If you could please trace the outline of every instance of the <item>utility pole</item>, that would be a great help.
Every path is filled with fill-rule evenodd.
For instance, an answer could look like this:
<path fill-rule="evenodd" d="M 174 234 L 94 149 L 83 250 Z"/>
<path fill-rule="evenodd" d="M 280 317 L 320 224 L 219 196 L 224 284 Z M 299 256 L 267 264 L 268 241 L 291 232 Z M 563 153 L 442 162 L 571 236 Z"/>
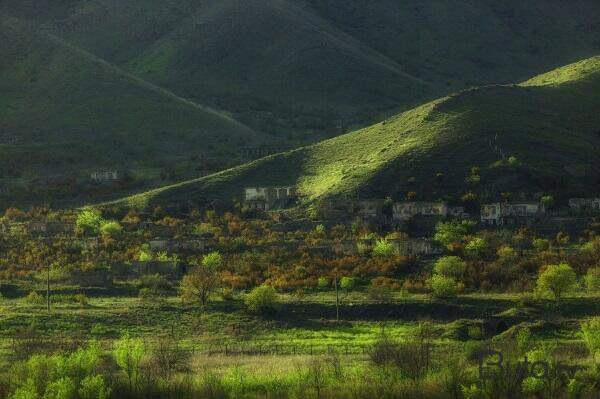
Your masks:
<path fill-rule="evenodd" d="M 46 261 L 47 265 L 47 294 L 47 311 L 50 312 L 50 261 L 49 259 Z"/>
<path fill-rule="evenodd" d="M 337 273 L 335 277 L 334 276 L 334 280 L 336 299 L 336 322 L 339 322 L 339 294 L 337 280 Z"/>

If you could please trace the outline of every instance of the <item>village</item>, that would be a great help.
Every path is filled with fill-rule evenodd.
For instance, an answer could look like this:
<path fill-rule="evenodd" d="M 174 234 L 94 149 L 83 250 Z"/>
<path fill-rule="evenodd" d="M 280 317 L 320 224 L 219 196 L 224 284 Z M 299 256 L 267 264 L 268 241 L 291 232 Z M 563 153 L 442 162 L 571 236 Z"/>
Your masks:
<path fill-rule="evenodd" d="M 88 233 L 78 231 L 75 212 L 54 220 L 52 216 L 12 217 L 8 211 L 0 223 L 1 245 L 7 248 L 15 248 L 28 241 L 54 248 L 62 246 L 64 251 L 79 254 L 71 258 L 80 263 L 93 264 L 72 272 L 73 281 L 82 286 L 110 286 L 114 280 L 129 280 L 144 276 L 159 275 L 173 281 L 181 280 L 189 266 L 189 260 L 212 251 L 219 251 L 234 257 L 239 253 L 256 251 L 274 253 L 283 251 L 291 256 L 304 253 L 313 258 L 333 260 L 353 256 L 357 265 L 384 241 L 394 255 L 407 259 L 435 259 L 447 252 L 444 244 L 435 239 L 436 229 L 442 224 L 467 222 L 470 226 L 478 224 L 480 230 L 493 229 L 530 229 L 534 234 L 550 236 L 560 233 L 577 235 L 584 226 L 600 214 L 600 198 L 571 198 L 565 207 L 552 206 L 551 210 L 542 202 L 500 202 L 481 205 L 479 215 L 469 214 L 464 206 L 454 206 L 445 202 L 411 201 L 392 201 L 388 199 L 330 199 L 319 204 L 316 218 L 289 212 L 297 207 L 298 195 L 295 187 L 245 187 L 239 216 L 229 213 L 219 218 L 213 210 L 211 218 L 225 223 L 222 229 L 205 222 L 198 224 L 198 210 L 193 214 L 167 214 L 161 210 L 150 213 L 131 211 L 121 219 L 118 233 Z M 247 226 L 241 233 L 233 227 L 236 223 Z M 109 253 L 116 248 L 127 253 L 120 256 Z M 114 175 L 102 175 L 97 178 L 114 178 Z M 18 270 L 20 266 L 14 265 L 6 270 Z M 36 265 L 21 265 L 26 270 Z"/>

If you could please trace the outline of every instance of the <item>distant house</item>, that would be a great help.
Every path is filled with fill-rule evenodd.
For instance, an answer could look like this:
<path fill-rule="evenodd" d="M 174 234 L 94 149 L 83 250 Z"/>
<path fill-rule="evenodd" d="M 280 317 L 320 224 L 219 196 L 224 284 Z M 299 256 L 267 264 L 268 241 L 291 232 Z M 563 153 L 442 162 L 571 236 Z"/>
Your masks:
<path fill-rule="evenodd" d="M 295 188 L 291 186 L 286 187 L 248 187 L 244 189 L 244 206 L 250 209 L 260 210 L 265 211 L 284 208 L 297 197 Z"/>
<path fill-rule="evenodd" d="M 396 249 L 400 255 L 409 256 L 429 256 L 436 255 L 442 253 L 442 249 L 433 240 L 425 238 L 412 238 L 408 239 L 389 240 L 390 242 Z"/>
<path fill-rule="evenodd" d="M 354 201 L 353 206 L 353 213 L 358 216 L 364 219 L 375 219 L 379 218 L 382 214 L 383 204 L 384 206 L 384 201 L 375 199 L 373 200 L 360 200 Z"/>
<path fill-rule="evenodd" d="M 93 181 L 100 182 L 111 182 L 118 181 L 119 179 L 119 175 L 118 171 L 114 170 L 96 170 L 98 171 L 93 171 L 90 176 Z"/>
<path fill-rule="evenodd" d="M 75 223 L 71 222 L 57 221 L 52 220 L 50 221 L 31 221 L 26 224 L 26 229 L 30 234 L 39 235 L 46 235 L 69 234 L 74 233 Z"/>
<path fill-rule="evenodd" d="M 596 213 L 600 213 L 600 198 L 571 198 L 568 203 L 570 208 L 575 211 L 590 211 Z"/>
<path fill-rule="evenodd" d="M 537 202 L 520 202 L 518 203 L 499 203 L 485 204 L 481 206 L 480 219 L 482 224 L 491 225 L 499 225 L 518 224 L 528 220 L 532 220 L 545 213 L 545 209 L 543 205 Z"/>
<path fill-rule="evenodd" d="M 393 219 L 397 221 L 406 221 L 416 216 L 431 216 L 461 218 L 468 218 L 469 216 L 464 207 L 460 206 L 450 206 L 444 202 L 432 202 L 410 201 L 403 201 L 394 203 L 393 208 Z"/>
<path fill-rule="evenodd" d="M 207 248 L 208 244 L 206 239 L 196 238 L 185 238 L 183 239 L 155 239 L 148 241 L 149 248 L 153 251 L 187 252 L 202 252 Z"/>
<path fill-rule="evenodd" d="M 409 220 L 415 216 L 436 216 L 445 217 L 448 213 L 448 205 L 442 202 L 415 202 L 404 201 L 400 202 L 393 203 L 393 220 L 404 221 Z"/>

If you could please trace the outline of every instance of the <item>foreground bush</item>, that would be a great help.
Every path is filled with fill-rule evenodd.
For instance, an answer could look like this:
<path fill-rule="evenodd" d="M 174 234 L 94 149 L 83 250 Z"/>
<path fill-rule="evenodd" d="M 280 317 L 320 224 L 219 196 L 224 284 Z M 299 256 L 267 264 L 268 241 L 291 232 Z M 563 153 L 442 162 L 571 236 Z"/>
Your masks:
<path fill-rule="evenodd" d="M 244 302 L 250 311 L 259 314 L 271 314 L 277 312 L 279 306 L 278 299 L 278 295 L 276 291 L 273 287 L 266 285 L 261 285 L 261 286 L 254 288 L 251 292 L 246 295 Z"/>
<path fill-rule="evenodd" d="M 445 276 L 438 274 L 436 274 L 428 280 L 428 284 L 431 289 L 434 296 L 438 298 L 450 298 L 455 297 L 458 293 L 458 284 L 453 278 Z"/>

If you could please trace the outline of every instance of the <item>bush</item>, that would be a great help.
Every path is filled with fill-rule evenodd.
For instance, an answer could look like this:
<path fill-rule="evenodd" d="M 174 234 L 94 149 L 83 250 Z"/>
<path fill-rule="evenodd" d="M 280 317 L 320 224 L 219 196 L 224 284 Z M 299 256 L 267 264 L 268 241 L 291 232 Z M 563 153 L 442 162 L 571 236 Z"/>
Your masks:
<path fill-rule="evenodd" d="M 588 292 L 592 293 L 600 291 L 600 267 L 594 267 L 588 269 L 585 277 L 584 278 L 585 284 Z"/>
<path fill-rule="evenodd" d="M 45 300 L 37 291 L 31 291 L 25 298 L 25 302 L 31 305 L 39 305 L 44 304 Z"/>
<path fill-rule="evenodd" d="M 107 399 L 111 393 L 111 389 L 107 387 L 103 377 L 100 374 L 95 376 L 89 376 L 84 378 L 80 383 L 79 396 L 83 399 Z"/>
<path fill-rule="evenodd" d="M 372 250 L 372 256 L 387 257 L 393 256 L 395 252 L 395 249 L 392 243 L 391 243 L 385 239 L 379 239 L 376 243 Z"/>
<path fill-rule="evenodd" d="M 259 314 L 269 314 L 277 312 L 279 306 L 278 299 L 278 295 L 276 291 L 273 287 L 266 285 L 261 285 L 261 286 L 254 288 L 251 292 L 246 295 L 244 302 L 250 311 Z"/>
<path fill-rule="evenodd" d="M 458 284 L 453 278 L 444 276 L 439 274 L 435 274 L 428 280 L 428 284 L 431 289 L 434 296 L 438 298 L 451 298 L 456 296 L 458 292 Z"/>
<path fill-rule="evenodd" d="M 343 289 L 347 290 L 351 290 L 355 288 L 357 284 L 357 279 L 353 277 L 342 277 L 340 281 L 340 287 Z"/>
<path fill-rule="evenodd" d="M 586 346 L 593 357 L 595 357 L 600 351 L 600 317 L 596 316 L 586 322 L 582 322 L 581 327 L 582 337 Z"/>
<path fill-rule="evenodd" d="M 434 269 L 434 273 L 448 277 L 453 277 L 455 278 L 461 276 L 464 272 L 466 268 L 465 262 L 460 258 L 456 256 L 446 256 L 439 258 L 435 264 Z"/>
<path fill-rule="evenodd" d="M 111 221 L 107 221 L 102 223 L 100 229 L 101 234 L 115 238 L 119 236 L 122 232 L 123 230 L 122 226 L 116 221 L 112 220 Z"/>
<path fill-rule="evenodd" d="M 317 283 L 318 287 L 323 289 L 329 287 L 331 283 L 331 281 L 329 278 L 325 277 L 319 277 Z"/>

